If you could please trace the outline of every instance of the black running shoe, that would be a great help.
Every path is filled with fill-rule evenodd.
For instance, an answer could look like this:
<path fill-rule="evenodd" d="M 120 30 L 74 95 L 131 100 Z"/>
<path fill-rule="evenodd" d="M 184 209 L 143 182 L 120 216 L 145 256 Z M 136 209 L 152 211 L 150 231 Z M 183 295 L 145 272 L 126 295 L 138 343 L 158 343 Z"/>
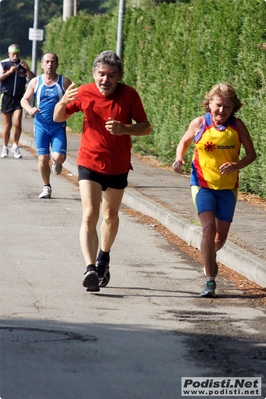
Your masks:
<path fill-rule="evenodd" d="M 99 280 L 96 268 L 94 269 L 91 268 L 84 273 L 83 282 L 83 286 L 87 288 L 87 291 L 96 292 L 100 291 L 99 286 Z"/>
<path fill-rule="evenodd" d="M 209 297 L 214 298 L 216 297 L 215 292 L 216 286 L 216 282 L 213 280 L 207 280 L 209 281 L 205 281 L 204 288 L 201 293 L 200 296 L 203 297 Z"/>
<path fill-rule="evenodd" d="M 96 264 L 96 269 L 98 274 L 99 280 L 99 287 L 106 287 L 110 280 L 109 264 L 107 262 L 103 261 L 97 261 Z"/>

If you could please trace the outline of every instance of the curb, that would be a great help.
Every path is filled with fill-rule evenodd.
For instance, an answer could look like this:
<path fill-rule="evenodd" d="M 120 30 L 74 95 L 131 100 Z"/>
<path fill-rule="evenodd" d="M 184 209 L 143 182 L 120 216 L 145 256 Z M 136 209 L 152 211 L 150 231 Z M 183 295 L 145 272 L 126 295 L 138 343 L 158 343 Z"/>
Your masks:
<path fill-rule="evenodd" d="M 198 249 L 200 248 L 201 234 L 201 228 L 187 222 L 187 220 L 177 216 L 175 212 L 165 208 L 157 202 L 146 197 L 134 189 L 127 187 L 123 197 L 123 204 L 141 213 L 153 218 L 163 225 L 173 233 L 189 244 Z M 229 268 L 235 271 L 264 288 L 266 287 L 266 262 L 240 247 L 229 241 L 227 241 L 223 248 L 217 253 L 217 260 Z M 64 163 L 64 168 L 73 174 L 77 176 L 78 170 L 76 163 L 72 158 L 68 157 Z M 35 149 L 35 141 L 27 137 L 22 133 L 20 140 L 21 144 Z"/>

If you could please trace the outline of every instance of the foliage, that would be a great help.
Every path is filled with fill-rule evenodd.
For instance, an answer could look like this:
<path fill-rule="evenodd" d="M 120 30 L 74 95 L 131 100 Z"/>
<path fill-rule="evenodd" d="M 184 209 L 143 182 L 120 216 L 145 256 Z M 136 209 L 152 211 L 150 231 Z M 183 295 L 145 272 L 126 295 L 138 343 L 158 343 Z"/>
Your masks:
<path fill-rule="evenodd" d="M 203 112 L 200 105 L 205 93 L 211 86 L 219 81 L 228 81 L 235 87 L 239 96 L 245 105 L 239 115 L 250 131 L 258 156 L 254 163 L 241 171 L 240 189 L 266 197 L 266 143 L 265 126 L 266 104 L 266 26 L 266 4 L 260 0 L 198 0 L 170 2 L 147 8 L 127 8 L 124 20 L 124 51 L 123 55 L 124 67 L 124 82 L 135 87 L 140 94 L 153 128 L 152 134 L 147 137 L 133 138 L 133 150 L 155 155 L 165 164 L 171 164 L 175 157 L 176 145 L 186 130 L 191 120 Z M 57 21 L 52 21 L 47 30 L 45 49 L 52 48 L 60 55 L 62 70 L 79 84 L 90 82 L 92 78 L 90 70 L 95 56 L 106 48 L 115 49 L 117 16 L 83 15 L 61 24 Z M 70 119 L 70 126 L 78 131 L 81 129 L 82 115 L 76 115 Z M 187 171 L 189 171 L 193 147 L 191 146 L 186 155 Z"/>
<path fill-rule="evenodd" d="M 251 133 L 258 156 L 255 162 L 241 171 L 240 187 L 244 190 L 266 197 L 266 143 L 265 126 L 266 104 L 266 4 L 260 0 L 249 1 L 231 0 L 195 0 L 185 4 L 162 4 L 151 11 L 135 10 L 128 10 L 125 29 L 126 41 L 124 54 L 125 62 L 125 73 L 124 80 L 135 86 L 141 94 L 146 109 L 153 127 L 153 135 L 140 139 L 134 138 L 134 149 L 155 155 L 163 162 L 169 165 L 174 160 L 176 145 L 186 130 L 191 120 L 203 112 L 200 105 L 205 93 L 211 86 L 219 81 L 229 81 L 236 89 L 245 106 L 239 114 Z M 189 171 L 193 147 L 191 146 L 187 154 L 187 171 Z"/>
<path fill-rule="evenodd" d="M 131 8 L 127 7 L 123 25 L 124 47 L 123 59 L 124 63 L 124 82 L 135 87 L 141 96 L 153 129 L 151 136 L 133 138 L 133 149 L 156 156 L 164 163 L 171 165 L 175 157 L 176 146 L 192 119 L 203 113 L 200 105 L 205 93 L 214 84 L 220 81 L 228 81 L 234 86 L 244 105 L 238 115 L 243 120 L 251 134 L 257 153 L 257 160 L 247 168 L 241 170 L 240 188 L 266 198 L 266 141 L 265 126 L 266 102 L 266 2 L 262 0 L 191 0 L 185 1 L 129 0 L 132 4 Z M 117 13 L 105 15 L 83 13 L 63 23 L 60 17 L 52 19 L 47 26 L 43 51 L 54 51 L 59 55 L 60 71 L 78 84 L 92 82 L 91 69 L 95 56 L 105 49 L 116 50 Z M 69 126 L 76 131 L 81 131 L 82 114 L 75 114 L 69 121 Z M 191 146 L 186 157 L 189 172 L 193 147 Z M 138 2 L 140 7 L 135 7 Z"/>
<path fill-rule="evenodd" d="M 1 39 L 0 44 L 0 48 L 1 60 L 7 53 L 7 49 L 10 44 L 15 43 L 19 44 L 21 49 L 21 54 L 25 57 L 32 55 L 32 42 L 28 38 L 29 28 L 32 28 L 34 23 L 34 0 L 2 0 L 0 3 L 0 35 Z M 39 0 L 38 29 L 42 29 L 54 18 L 62 19 L 63 9 L 63 4 L 64 0 L 55 0 L 49 1 L 43 0 Z M 117 9 L 118 0 L 98 1 L 100 0 L 78 0 L 78 12 L 84 12 L 84 10 L 93 13 L 100 13 L 109 12 Z M 37 46 L 38 56 L 41 57 L 41 47 L 42 43 L 38 41 Z"/>
<path fill-rule="evenodd" d="M 23 57 L 31 55 L 32 42 L 28 38 L 29 28 L 33 28 L 34 18 L 34 0 L 25 0 L 21 1 L 13 0 L 3 0 L 0 4 L 0 22 L 1 30 L 0 55 L 6 55 L 8 46 L 13 43 L 19 44 L 21 49 L 21 53 Z M 38 28 L 43 29 L 45 24 L 54 16 L 62 15 L 63 0 L 54 0 L 50 2 L 44 1 L 39 1 L 39 17 Z M 38 46 L 40 53 L 40 43 Z"/>

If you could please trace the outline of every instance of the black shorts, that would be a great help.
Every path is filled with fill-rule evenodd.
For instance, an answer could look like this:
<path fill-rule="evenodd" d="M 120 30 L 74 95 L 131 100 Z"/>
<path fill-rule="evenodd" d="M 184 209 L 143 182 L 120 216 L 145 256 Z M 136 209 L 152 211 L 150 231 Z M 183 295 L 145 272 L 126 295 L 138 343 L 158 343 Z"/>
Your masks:
<path fill-rule="evenodd" d="M 81 180 L 87 180 L 94 181 L 102 185 L 102 191 L 106 191 L 107 188 L 122 189 L 124 189 L 128 184 L 127 178 L 128 176 L 128 172 L 123 174 L 115 175 L 106 175 L 98 173 L 87 168 L 82 166 L 78 166 L 78 179 Z"/>
<path fill-rule="evenodd" d="M 7 114 L 8 113 L 16 111 L 14 110 L 22 109 L 20 102 L 22 97 L 18 96 L 20 97 L 14 96 L 16 97 L 6 95 L 4 92 L 2 95 L 2 101 L 1 110 L 3 114 Z"/>

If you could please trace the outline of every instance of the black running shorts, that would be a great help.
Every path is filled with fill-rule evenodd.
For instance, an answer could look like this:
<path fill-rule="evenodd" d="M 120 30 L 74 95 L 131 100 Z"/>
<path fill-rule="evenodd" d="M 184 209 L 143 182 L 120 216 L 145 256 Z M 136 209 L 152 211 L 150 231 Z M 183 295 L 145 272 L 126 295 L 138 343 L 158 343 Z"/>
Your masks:
<path fill-rule="evenodd" d="M 15 97 L 9 96 L 4 93 L 3 92 L 2 101 L 1 110 L 3 114 L 7 114 L 8 113 L 16 111 L 14 110 L 22 109 L 20 102 L 22 97 Z"/>
<path fill-rule="evenodd" d="M 78 166 L 78 179 L 81 180 L 87 180 L 94 181 L 102 185 L 102 191 L 106 191 L 107 188 L 122 189 L 124 189 L 128 184 L 127 178 L 128 176 L 128 172 L 123 174 L 115 175 L 106 175 L 98 173 L 87 168 L 82 166 Z"/>

